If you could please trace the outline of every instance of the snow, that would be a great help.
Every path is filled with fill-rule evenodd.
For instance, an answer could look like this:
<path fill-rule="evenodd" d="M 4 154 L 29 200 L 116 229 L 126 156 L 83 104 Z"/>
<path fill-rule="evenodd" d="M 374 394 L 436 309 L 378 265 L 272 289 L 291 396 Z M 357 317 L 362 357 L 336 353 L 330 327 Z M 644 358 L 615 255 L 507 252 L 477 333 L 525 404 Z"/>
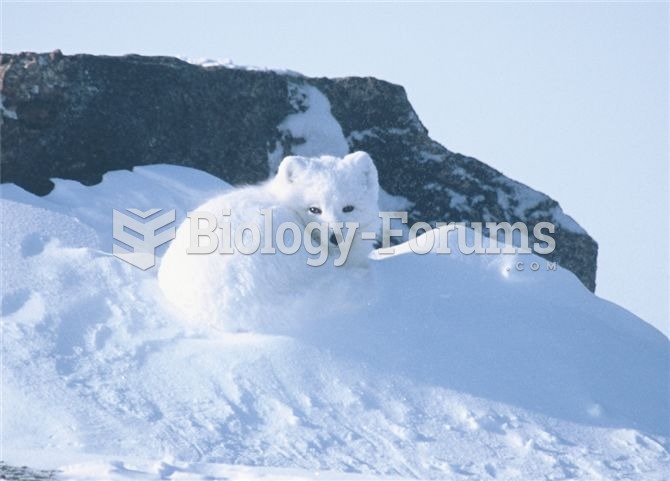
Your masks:
<path fill-rule="evenodd" d="M 3 117 L 8 118 L 14 120 L 18 120 L 18 116 L 15 110 L 12 110 L 5 107 L 3 101 L 4 103 L 4 97 L 0 95 L 0 121 L 2 116 Z"/>
<path fill-rule="evenodd" d="M 375 138 L 381 140 L 380 136 L 377 134 L 380 129 L 375 127 L 375 128 L 366 129 L 362 130 L 352 130 L 347 138 L 348 144 L 352 145 L 354 141 L 359 142 L 369 137 Z"/>
<path fill-rule="evenodd" d="M 332 115 L 330 103 L 326 96 L 314 86 L 289 82 L 289 100 L 297 112 L 288 115 L 277 127 L 279 131 L 293 139 L 301 139 L 305 141 L 292 146 L 290 154 L 308 157 L 317 157 L 323 155 L 342 157 L 349 153 L 349 146 L 345 138 L 340 125 Z M 278 142 L 274 151 L 268 153 L 268 162 L 270 166 L 270 174 L 274 174 L 283 156 L 282 147 Z"/>
<path fill-rule="evenodd" d="M 444 162 L 446 157 L 446 153 L 440 153 L 438 154 L 423 150 L 420 153 L 420 157 L 416 160 L 420 164 L 431 162 Z"/>
<path fill-rule="evenodd" d="M 541 193 L 510 179 L 505 179 L 505 183 L 515 194 L 511 196 L 506 196 L 500 190 L 498 193 L 498 201 L 504 206 L 509 205 L 511 197 L 517 202 L 514 211 L 517 217 L 522 219 L 527 218 L 527 213 L 538 208 L 540 206 L 550 200 L 546 195 Z M 551 216 L 555 224 L 562 228 L 578 234 L 586 234 L 586 232 L 573 218 L 563 212 L 558 205 L 545 212 L 547 216 Z"/>
<path fill-rule="evenodd" d="M 449 189 L 448 190 L 450 198 L 450 205 L 449 203 L 450 208 L 454 208 L 458 207 L 462 208 L 464 206 L 468 206 L 467 198 L 464 195 Z"/>
<path fill-rule="evenodd" d="M 187 63 L 205 68 L 219 68 L 238 69 L 250 71 L 275 72 L 276 73 L 293 77 L 304 77 L 303 73 L 288 69 L 276 69 L 265 67 L 235 64 L 233 60 L 229 58 L 218 59 L 214 59 L 203 57 L 198 57 L 194 58 L 182 55 L 176 55 L 175 57 Z"/>
<path fill-rule="evenodd" d="M 658 331 L 625 310 L 592 294 L 567 270 L 547 271 L 545 260 L 532 256 L 483 256 L 412 254 L 404 244 L 394 256 L 377 256 L 371 262 L 370 300 L 346 317 L 310 311 L 300 329 L 290 334 L 225 333 L 204 325 L 194 329 L 173 311 L 156 284 L 156 267 L 144 272 L 111 256 L 111 209 L 177 208 L 177 223 L 187 211 L 231 187 L 225 183 L 194 169 L 162 165 L 106 174 L 101 184 L 92 187 L 57 179 L 54 191 L 42 199 L 6 183 L 0 189 L 2 244 L 2 433 L 0 458 L 10 464 L 61 470 L 60 479 L 386 479 L 602 479 L 663 480 L 670 469 L 668 387 L 669 340 Z M 519 261 L 540 263 L 541 270 L 515 270 Z M 326 289 L 318 303 L 332 302 Z"/>
<path fill-rule="evenodd" d="M 139 460 L 131 463 L 120 461 L 109 463 L 102 460 L 98 460 L 64 466 L 61 470 L 61 477 L 78 481 L 98 481 L 102 479 L 125 481 L 132 479 L 147 480 L 163 479 L 197 481 L 221 480 L 234 481 L 250 481 L 259 480 L 282 481 L 306 481 L 316 479 L 326 481 L 362 481 L 370 479 L 363 475 L 328 471 L 254 467 L 216 463 L 202 463 L 166 461 L 158 461 L 148 462 Z M 401 480 L 401 478 L 384 476 L 378 479 L 387 481 Z"/>
<path fill-rule="evenodd" d="M 390 194 L 380 187 L 379 194 L 379 205 L 380 211 L 389 212 L 401 212 L 408 211 L 413 207 L 413 203 L 403 196 L 395 195 Z"/>

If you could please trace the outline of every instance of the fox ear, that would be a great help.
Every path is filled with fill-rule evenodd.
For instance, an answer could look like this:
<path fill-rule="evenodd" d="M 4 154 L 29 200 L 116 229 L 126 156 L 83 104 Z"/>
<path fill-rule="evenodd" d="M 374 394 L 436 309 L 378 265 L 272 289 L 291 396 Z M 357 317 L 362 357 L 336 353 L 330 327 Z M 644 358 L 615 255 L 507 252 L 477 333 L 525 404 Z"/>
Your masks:
<path fill-rule="evenodd" d="M 365 152 L 361 151 L 357 151 L 346 156 L 342 159 L 344 164 L 358 172 L 364 176 L 366 189 L 370 190 L 379 189 L 378 178 L 378 172 L 371 157 Z"/>
<path fill-rule="evenodd" d="M 295 180 L 297 173 L 301 170 L 303 170 L 306 164 L 306 160 L 304 157 L 294 156 L 288 156 L 283 159 L 278 168 L 277 177 L 287 183 L 291 183 Z"/>

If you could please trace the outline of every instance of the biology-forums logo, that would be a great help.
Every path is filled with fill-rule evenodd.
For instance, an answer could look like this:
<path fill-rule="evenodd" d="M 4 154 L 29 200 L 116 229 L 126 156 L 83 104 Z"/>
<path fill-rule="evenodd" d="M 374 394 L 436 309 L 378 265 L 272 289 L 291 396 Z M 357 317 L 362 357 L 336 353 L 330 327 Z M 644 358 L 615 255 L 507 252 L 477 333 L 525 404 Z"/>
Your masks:
<path fill-rule="evenodd" d="M 250 255 L 258 253 L 262 255 L 282 254 L 293 255 L 303 247 L 308 254 L 307 264 L 314 267 L 322 266 L 332 254 L 335 267 L 342 266 L 346 261 L 353 241 L 361 226 L 356 222 L 313 222 L 303 225 L 293 222 L 281 222 L 275 230 L 272 209 L 259 209 L 263 222 L 250 221 L 233 227 L 227 219 L 231 214 L 230 210 L 223 210 L 220 217 L 210 212 L 198 211 L 188 212 L 189 244 L 185 253 L 193 255 L 204 255 L 216 253 L 223 255 Z M 377 253 L 381 256 L 396 254 L 397 243 L 405 238 L 412 253 L 423 255 L 432 252 L 439 254 L 451 254 L 450 233 L 457 232 L 457 250 L 463 254 L 507 255 L 530 254 L 549 255 L 555 250 L 555 225 L 549 222 L 539 222 L 532 227 L 534 241 L 531 246 L 529 226 L 522 222 L 471 222 L 469 226 L 462 222 L 438 222 L 433 226 L 425 222 L 416 222 L 408 228 L 408 212 L 379 212 L 381 229 L 377 231 L 360 231 L 362 240 L 377 241 Z M 124 212 L 113 209 L 113 255 L 144 271 L 156 265 L 156 249 L 176 237 L 176 209 L 166 210 L 155 208 L 144 211 L 128 207 Z M 536 260 L 529 265 L 534 272 L 542 268 Z M 556 263 L 547 261 L 546 270 L 556 270 Z M 515 270 L 525 270 L 524 262 L 516 262 Z"/>

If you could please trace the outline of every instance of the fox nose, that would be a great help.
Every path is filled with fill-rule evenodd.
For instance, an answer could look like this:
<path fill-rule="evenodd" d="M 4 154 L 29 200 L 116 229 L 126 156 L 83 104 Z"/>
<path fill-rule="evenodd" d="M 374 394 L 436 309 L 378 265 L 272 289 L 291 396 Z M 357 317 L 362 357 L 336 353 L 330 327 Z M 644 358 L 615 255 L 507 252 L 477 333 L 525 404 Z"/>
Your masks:
<path fill-rule="evenodd" d="M 335 233 L 332 233 L 329 239 L 330 243 L 336 246 L 340 245 L 339 244 L 336 236 Z"/>

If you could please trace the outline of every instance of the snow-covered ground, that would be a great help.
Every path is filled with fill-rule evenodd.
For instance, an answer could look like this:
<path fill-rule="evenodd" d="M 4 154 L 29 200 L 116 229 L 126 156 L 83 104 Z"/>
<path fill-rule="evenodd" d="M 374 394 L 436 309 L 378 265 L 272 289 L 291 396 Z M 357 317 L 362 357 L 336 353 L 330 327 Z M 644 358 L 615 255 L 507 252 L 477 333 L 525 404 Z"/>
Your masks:
<path fill-rule="evenodd" d="M 533 257 L 445 255 L 404 253 L 372 261 L 371 301 L 345 317 L 309 311 L 299 329 L 290 334 L 224 333 L 205 326 L 195 330 L 182 321 L 157 287 L 156 268 L 144 272 L 112 256 L 112 208 L 177 208 L 178 217 L 230 186 L 204 173 L 176 166 L 152 166 L 107 174 L 101 184 L 91 187 L 57 179 L 53 193 L 40 199 L 12 185 L 2 185 L 0 202 L 2 225 L 2 432 L 0 457 L 9 464 L 61 470 L 62 479 L 451 479 L 666 479 L 670 469 L 668 385 L 669 340 L 626 310 L 592 295 L 568 270 L 546 271 L 546 261 Z M 536 273 L 527 268 L 534 259 L 542 267 Z M 516 271 L 516 261 L 524 261 L 527 270 Z M 330 302 L 329 292 L 323 292 L 323 304 Z"/>

